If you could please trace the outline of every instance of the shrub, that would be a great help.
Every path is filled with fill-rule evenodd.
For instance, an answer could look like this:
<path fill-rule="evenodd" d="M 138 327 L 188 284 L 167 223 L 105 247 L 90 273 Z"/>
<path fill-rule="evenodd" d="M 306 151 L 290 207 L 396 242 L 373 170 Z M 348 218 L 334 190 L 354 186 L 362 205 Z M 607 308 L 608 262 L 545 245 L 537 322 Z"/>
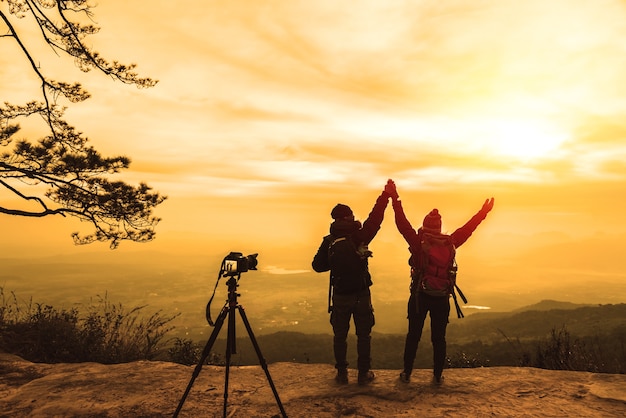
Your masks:
<path fill-rule="evenodd" d="M 59 310 L 49 305 L 33 304 L 32 300 L 21 304 L 14 293 L 9 297 L 4 293 L 4 289 L 0 286 L 0 349 L 20 356 L 30 361 L 51 363 L 60 362 L 79 362 L 94 361 L 108 364 L 153 359 L 161 352 L 161 345 L 166 334 L 174 328 L 168 325 L 176 316 L 162 316 L 161 311 L 148 315 L 143 315 L 144 305 L 127 310 L 120 304 L 114 304 L 109 301 L 106 295 L 90 305 L 86 316 L 81 316 L 76 308 Z"/>
<path fill-rule="evenodd" d="M 470 368 L 489 367 L 489 360 L 484 358 L 478 353 L 471 355 L 466 354 L 464 351 L 458 351 L 447 358 L 447 368 Z"/>
<path fill-rule="evenodd" d="M 201 351 L 198 344 L 193 343 L 191 340 L 187 339 L 175 338 L 173 346 L 168 349 L 168 352 L 170 360 L 179 364 L 190 365 L 196 364 L 200 361 Z"/>
<path fill-rule="evenodd" d="M 553 328 L 549 336 L 545 342 L 538 344 L 534 366 L 541 368 L 557 370 L 573 370 L 595 372 L 604 372 L 608 371 L 607 365 L 600 341 L 599 337 L 587 339 L 576 338 L 572 338 L 568 330 L 564 326 L 559 329 Z"/>
<path fill-rule="evenodd" d="M 199 344 L 187 339 L 176 338 L 174 341 L 173 346 L 168 349 L 169 359 L 174 362 L 186 365 L 193 365 L 199 363 L 200 360 L 203 353 L 203 348 Z M 205 360 L 204 364 L 219 365 L 225 365 L 225 362 L 220 355 L 211 351 Z"/>

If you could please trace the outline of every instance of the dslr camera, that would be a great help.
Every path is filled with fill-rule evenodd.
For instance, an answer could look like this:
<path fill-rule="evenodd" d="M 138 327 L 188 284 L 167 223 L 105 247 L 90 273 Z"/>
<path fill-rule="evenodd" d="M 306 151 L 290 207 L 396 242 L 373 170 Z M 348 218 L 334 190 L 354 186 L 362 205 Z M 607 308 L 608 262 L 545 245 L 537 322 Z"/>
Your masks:
<path fill-rule="evenodd" d="M 233 276 L 249 270 L 255 270 L 258 263 L 257 259 L 258 253 L 253 254 L 245 256 L 239 252 L 231 252 L 224 259 L 223 271 L 225 276 Z"/>

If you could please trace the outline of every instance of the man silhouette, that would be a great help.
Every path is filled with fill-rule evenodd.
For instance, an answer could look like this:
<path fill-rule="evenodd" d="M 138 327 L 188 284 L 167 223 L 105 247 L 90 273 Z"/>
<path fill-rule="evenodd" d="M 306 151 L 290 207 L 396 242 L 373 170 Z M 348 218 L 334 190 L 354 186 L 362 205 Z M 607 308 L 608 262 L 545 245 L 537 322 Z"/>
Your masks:
<path fill-rule="evenodd" d="M 330 321 L 334 332 L 333 348 L 337 372 L 336 381 L 343 384 L 348 383 L 347 340 L 351 318 L 353 318 L 357 337 L 357 350 L 358 384 L 366 384 L 373 380 L 375 376 L 371 369 L 371 331 L 375 321 L 371 299 L 370 287 L 372 283 L 367 258 L 371 256 L 368 246 L 380 228 L 388 202 L 391 195 L 384 190 L 377 199 L 367 219 L 361 224 L 355 217 L 350 207 L 344 204 L 337 204 L 331 211 L 332 222 L 330 226 L 330 234 L 324 237 L 312 262 L 313 271 L 320 272 L 330 271 L 332 296 L 329 295 Z M 349 272 L 340 272 L 339 269 L 331 268 L 329 257 L 329 249 L 334 242 L 342 239 L 351 240 L 362 261 Z M 346 288 L 341 282 L 347 278 L 341 276 L 350 276 L 359 278 L 357 287 Z M 332 307 L 330 303 L 332 297 Z"/>

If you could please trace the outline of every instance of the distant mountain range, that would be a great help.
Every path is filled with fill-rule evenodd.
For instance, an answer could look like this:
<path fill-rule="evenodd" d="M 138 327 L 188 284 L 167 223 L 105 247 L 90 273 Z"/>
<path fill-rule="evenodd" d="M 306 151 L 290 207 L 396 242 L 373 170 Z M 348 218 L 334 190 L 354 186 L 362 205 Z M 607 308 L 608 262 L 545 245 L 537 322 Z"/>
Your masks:
<path fill-rule="evenodd" d="M 568 310 L 580 308 L 582 307 L 595 306 L 591 304 L 579 304 L 568 302 L 559 301 L 553 300 L 543 300 L 538 303 L 526 306 L 513 310 L 513 312 L 534 311 L 548 311 L 557 309 Z"/>
<path fill-rule="evenodd" d="M 623 373 L 622 368 L 626 361 L 623 351 L 623 345 L 626 341 L 626 304 L 584 305 L 549 300 L 545 300 L 513 312 L 483 312 L 470 315 L 462 319 L 451 318 L 447 333 L 448 355 L 454 359 L 462 355 L 464 361 L 478 363 L 471 366 L 458 365 L 454 367 L 478 367 L 482 365 L 503 366 L 519 365 L 523 353 L 534 359 L 539 346 L 553 343 L 555 335 L 576 354 L 593 355 L 595 361 L 607 366 L 607 371 Z M 331 330 L 329 326 L 325 333 L 308 333 L 289 331 L 281 331 L 259 336 L 258 340 L 266 359 L 272 362 L 280 361 L 333 363 Z M 374 332 L 372 336 L 372 352 L 378 368 L 401 368 L 405 334 L 388 334 Z M 416 367 L 432 367 L 432 353 L 428 320 L 417 354 Z M 248 339 L 243 332 L 238 335 L 238 353 L 236 361 L 240 364 L 255 364 L 257 359 Z M 348 362 L 356 365 L 356 338 L 352 331 L 349 335 Z M 223 354 L 226 342 L 221 337 L 216 344 L 214 352 Z"/>
<path fill-rule="evenodd" d="M 504 338 L 532 339 L 543 338 L 550 333 L 552 329 L 559 329 L 565 327 L 572 335 L 581 336 L 593 336 L 601 334 L 608 334 L 622 328 L 626 331 L 626 304 L 589 305 L 550 300 L 544 300 L 539 303 L 520 308 L 510 312 L 481 312 L 470 315 L 463 319 L 450 324 L 448 328 L 449 339 L 458 342 L 466 342 L 480 340 L 484 342 L 490 342 Z"/>

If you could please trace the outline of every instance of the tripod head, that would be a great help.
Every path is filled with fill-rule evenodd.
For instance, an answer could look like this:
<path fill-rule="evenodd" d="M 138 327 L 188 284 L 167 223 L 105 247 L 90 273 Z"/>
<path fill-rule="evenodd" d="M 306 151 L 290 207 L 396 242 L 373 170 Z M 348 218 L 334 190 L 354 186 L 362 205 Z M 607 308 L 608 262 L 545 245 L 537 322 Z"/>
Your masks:
<path fill-rule="evenodd" d="M 236 300 L 239 295 L 236 291 L 242 273 L 251 270 L 257 270 L 257 262 L 258 253 L 256 253 L 245 256 L 240 252 L 230 252 L 223 260 L 218 275 L 212 295 L 206 307 L 206 319 L 210 326 L 216 326 L 211 317 L 210 307 L 220 280 L 223 277 L 228 277 L 226 284 L 228 287 L 228 298 L 226 305 L 236 306 Z"/>

